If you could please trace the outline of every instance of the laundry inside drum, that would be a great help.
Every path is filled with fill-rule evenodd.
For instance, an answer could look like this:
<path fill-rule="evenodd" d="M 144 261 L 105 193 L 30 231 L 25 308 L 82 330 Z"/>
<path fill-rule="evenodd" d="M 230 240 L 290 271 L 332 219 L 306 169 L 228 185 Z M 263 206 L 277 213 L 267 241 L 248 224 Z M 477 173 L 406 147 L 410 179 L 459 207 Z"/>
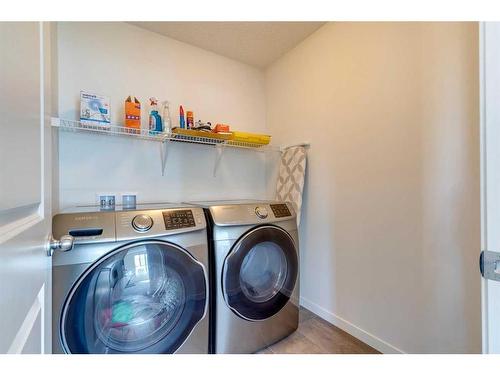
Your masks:
<path fill-rule="evenodd" d="M 185 287 L 179 274 L 173 269 L 169 267 L 164 256 L 160 250 L 154 247 L 140 246 L 128 251 L 125 256 L 116 259 L 110 258 L 108 267 L 103 267 L 97 278 L 94 296 L 95 304 L 94 325 L 98 338 L 110 349 L 121 352 L 129 352 L 138 351 L 153 345 L 164 337 L 173 329 L 182 313 L 185 302 Z"/>

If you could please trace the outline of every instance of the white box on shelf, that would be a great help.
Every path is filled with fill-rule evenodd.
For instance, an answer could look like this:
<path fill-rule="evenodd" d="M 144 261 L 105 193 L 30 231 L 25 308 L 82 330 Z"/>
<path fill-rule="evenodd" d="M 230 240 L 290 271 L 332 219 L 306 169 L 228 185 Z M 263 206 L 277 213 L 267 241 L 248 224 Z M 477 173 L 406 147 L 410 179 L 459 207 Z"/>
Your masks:
<path fill-rule="evenodd" d="M 102 96 L 82 91 L 80 93 L 80 121 L 83 125 L 90 126 L 99 126 L 105 128 L 109 128 L 111 124 L 110 111 L 110 102 L 109 97 Z"/>

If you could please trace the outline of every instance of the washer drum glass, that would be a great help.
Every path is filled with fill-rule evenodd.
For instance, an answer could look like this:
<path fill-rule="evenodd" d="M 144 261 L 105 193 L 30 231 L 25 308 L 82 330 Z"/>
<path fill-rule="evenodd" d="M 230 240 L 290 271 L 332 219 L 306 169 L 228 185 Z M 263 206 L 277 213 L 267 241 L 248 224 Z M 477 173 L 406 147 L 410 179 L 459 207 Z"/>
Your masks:
<path fill-rule="evenodd" d="M 61 335 L 65 351 L 72 353 L 173 353 L 184 341 L 199 320 L 203 317 L 206 303 L 206 281 L 203 267 L 183 249 L 175 245 L 159 241 L 148 241 L 118 249 L 98 261 L 80 278 L 71 291 L 63 309 L 61 321 Z"/>

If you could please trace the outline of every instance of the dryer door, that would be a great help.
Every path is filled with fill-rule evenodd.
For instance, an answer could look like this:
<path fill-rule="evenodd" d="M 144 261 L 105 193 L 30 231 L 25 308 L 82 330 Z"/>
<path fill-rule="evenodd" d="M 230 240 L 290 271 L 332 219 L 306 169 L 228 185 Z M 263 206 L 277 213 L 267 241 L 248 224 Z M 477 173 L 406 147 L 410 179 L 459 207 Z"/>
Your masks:
<path fill-rule="evenodd" d="M 63 349 L 69 353 L 173 353 L 179 348 L 200 320 L 204 317 L 207 305 L 207 281 L 204 267 L 186 251 L 176 245 L 161 241 L 142 241 L 116 249 L 93 264 L 77 281 L 68 295 L 61 315 L 60 326 Z"/>
<path fill-rule="evenodd" d="M 228 305 L 236 314 L 248 320 L 262 320 L 272 316 L 282 309 L 289 300 L 296 283 L 298 272 L 298 255 L 296 247 L 292 239 L 288 233 L 280 228 L 268 225 L 256 228 L 248 232 L 237 241 L 226 258 L 223 268 L 222 285 L 224 297 Z"/>

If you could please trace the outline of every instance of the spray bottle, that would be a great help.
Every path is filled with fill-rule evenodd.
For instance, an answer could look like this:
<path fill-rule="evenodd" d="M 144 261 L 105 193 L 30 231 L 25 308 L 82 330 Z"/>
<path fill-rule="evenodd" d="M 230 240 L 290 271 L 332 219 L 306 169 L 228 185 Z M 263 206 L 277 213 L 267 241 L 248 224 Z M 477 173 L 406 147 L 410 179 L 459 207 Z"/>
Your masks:
<path fill-rule="evenodd" d="M 184 110 L 182 106 L 182 104 L 179 109 L 179 127 L 182 129 L 186 128 L 185 127 L 185 123 Z"/>
<path fill-rule="evenodd" d="M 160 114 L 159 116 L 158 110 L 157 99 L 153 97 L 149 99 L 150 101 L 150 106 L 151 108 L 149 118 L 149 131 L 151 135 L 154 135 L 162 132 L 163 130 L 162 120 Z"/>
<path fill-rule="evenodd" d="M 164 101 L 163 103 L 162 101 L 162 112 L 164 124 L 164 131 L 168 134 L 172 133 L 171 132 L 172 127 L 172 123 L 170 114 L 169 103 L 168 101 Z"/>

